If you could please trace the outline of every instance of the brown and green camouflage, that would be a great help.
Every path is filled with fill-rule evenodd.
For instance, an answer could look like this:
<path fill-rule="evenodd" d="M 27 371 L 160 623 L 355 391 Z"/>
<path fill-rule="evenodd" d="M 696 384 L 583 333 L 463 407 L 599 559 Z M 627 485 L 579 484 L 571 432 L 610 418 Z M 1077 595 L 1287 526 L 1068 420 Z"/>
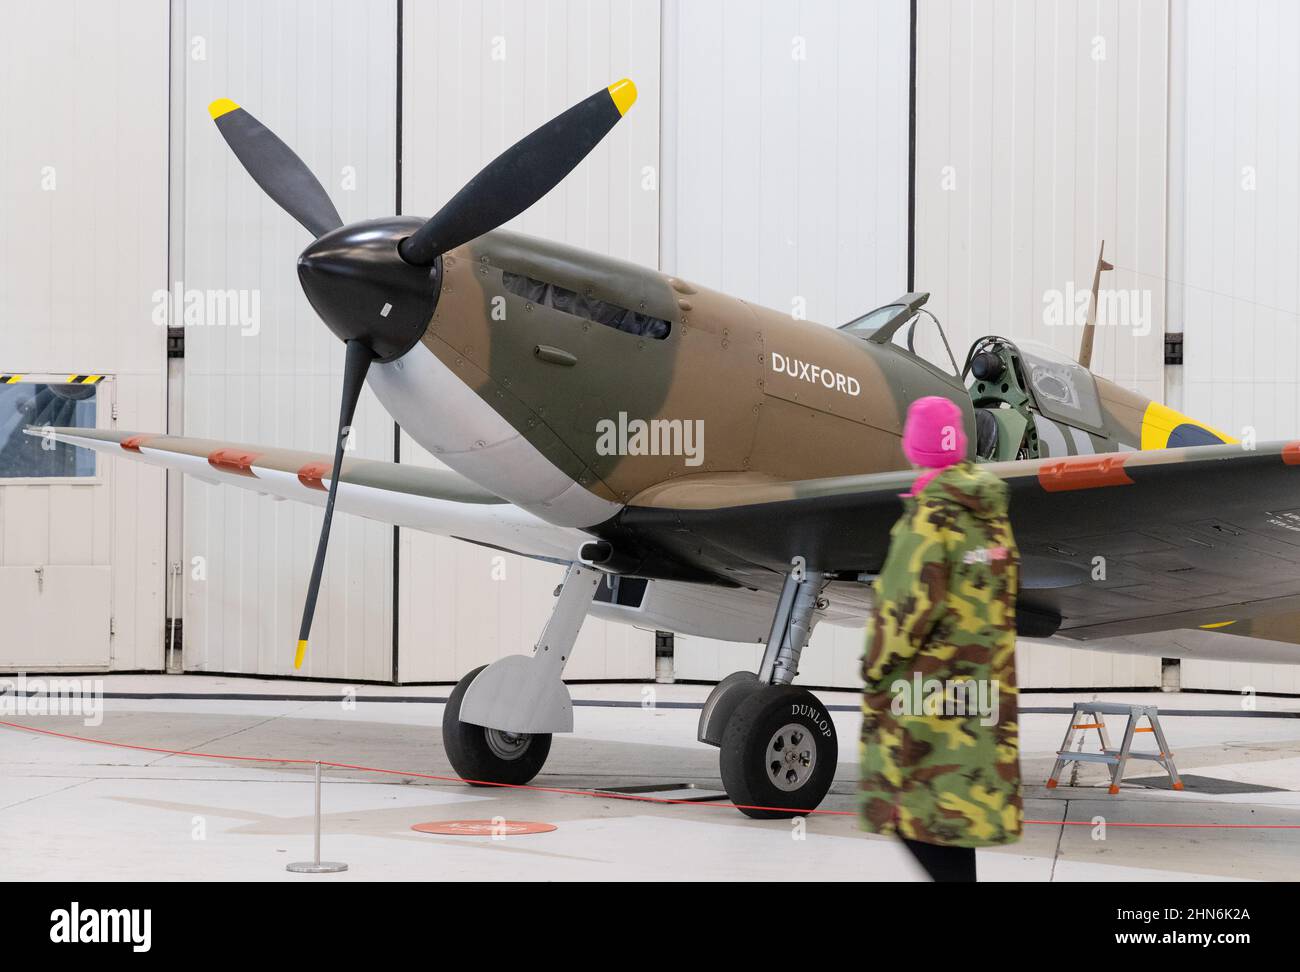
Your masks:
<path fill-rule="evenodd" d="M 862 827 L 866 830 L 942 845 L 973 847 L 1011 843 L 1019 838 L 1022 822 L 1015 668 L 1015 602 L 1018 586 L 1019 556 L 1007 517 L 1006 484 L 994 476 L 963 462 L 937 475 L 916 497 L 904 497 L 904 513 L 892 530 L 889 552 L 874 586 L 875 604 L 868 625 L 862 671 L 864 680 L 860 799 Z M 931 686 L 948 685 L 945 707 Z"/>

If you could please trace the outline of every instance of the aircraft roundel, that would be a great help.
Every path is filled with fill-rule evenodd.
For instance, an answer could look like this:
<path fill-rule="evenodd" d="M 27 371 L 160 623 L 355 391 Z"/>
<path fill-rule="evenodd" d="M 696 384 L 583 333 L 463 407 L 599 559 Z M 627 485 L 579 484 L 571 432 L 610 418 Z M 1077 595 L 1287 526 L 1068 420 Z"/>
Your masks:
<path fill-rule="evenodd" d="M 1150 401 L 1144 413 L 1141 426 L 1141 449 L 1146 450 L 1233 443 L 1238 440 L 1155 401 Z"/>

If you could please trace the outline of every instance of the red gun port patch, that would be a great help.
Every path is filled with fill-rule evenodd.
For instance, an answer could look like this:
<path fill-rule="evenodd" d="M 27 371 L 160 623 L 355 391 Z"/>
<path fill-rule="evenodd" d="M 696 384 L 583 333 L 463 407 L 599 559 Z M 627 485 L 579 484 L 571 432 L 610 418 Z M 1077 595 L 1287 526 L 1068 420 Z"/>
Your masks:
<path fill-rule="evenodd" d="M 312 462 L 304 465 L 298 471 L 298 479 L 305 487 L 327 492 L 327 488 L 323 484 L 322 479 L 332 472 L 332 464 L 324 462 Z"/>
<path fill-rule="evenodd" d="M 251 466 L 260 455 L 246 450 L 232 449 L 220 449 L 215 451 L 208 456 L 208 461 L 211 466 L 221 471 L 256 478 Z"/>
<path fill-rule="evenodd" d="M 154 436 L 140 434 L 129 436 L 120 443 L 122 449 L 139 453 L 143 444 Z"/>
<path fill-rule="evenodd" d="M 1126 460 L 1126 454 L 1057 461 L 1045 464 L 1038 469 L 1038 480 L 1044 490 L 1051 492 L 1134 484 L 1123 467 Z"/>
<path fill-rule="evenodd" d="M 1290 465 L 1300 465 L 1300 439 L 1286 444 L 1282 451 L 1282 457 L 1285 464 Z"/>

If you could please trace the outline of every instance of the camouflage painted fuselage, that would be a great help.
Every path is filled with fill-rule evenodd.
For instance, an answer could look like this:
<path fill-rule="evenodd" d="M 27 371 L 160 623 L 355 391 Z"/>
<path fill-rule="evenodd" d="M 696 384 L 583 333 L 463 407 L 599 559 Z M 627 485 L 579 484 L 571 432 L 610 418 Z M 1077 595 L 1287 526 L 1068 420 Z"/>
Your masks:
<path fill-rule="evenodd" d="M 962 381 L 903 349 L 765 308 L 630 263 L 507 231 L 494 231 L 445 255 L 436 310 L 420 342 L 401 359 L 372 368 L 370 381 L 382 402 L 414 439 L 448 465 L 501 496 L 556 524 L 588 528 L 607 522 L 626 505 L 655 505 L 667 485 L 678 503 L 688 483 L 706 490 L 743 484 L 774 483 L 907 468 L 899 442 L 909 402 L 924 395 L 945 395 L 961 405 L 974 443 L 974 408 Z M 1099 381 L 1104 421 L 1094 429 L 1045 438 L 1043 454 L 1145 446 L 1152 415 L 1149 400 Z M 639 422 L 698 428 L 698 455 L 629 444 L 613 451 L 600 429 Z M 660 334 L 631 333 L 582 314 L 582 306 L 614 307 L 661 322 Z M 536 297 L 544 288 L 570 294 L 564 310 Z"/>

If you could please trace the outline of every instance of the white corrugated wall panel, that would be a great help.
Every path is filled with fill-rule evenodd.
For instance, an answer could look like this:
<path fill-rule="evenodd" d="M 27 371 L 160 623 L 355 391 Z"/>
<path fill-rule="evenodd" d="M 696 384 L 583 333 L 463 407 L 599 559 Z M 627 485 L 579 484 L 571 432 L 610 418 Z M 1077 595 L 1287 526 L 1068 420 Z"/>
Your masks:
<path fill-rule="evenodd" d="M 910 13 L 908 0 L 803 2 L 724 0 L 666 0 L 664 36 L 663 269 L 759 304 L 835 326 L 906 291 Z M 862 632 L 822 625 L 817 628 L 801 662 L 800 683 L 856 686 Z M 714 680 L 740 669 L 755 669 L 762 649 L 679 635 L 675 643 L 675 673 L 682 679 Z"/>
<path fill-rule="evenodd" d="M 663 269 L 777 310 L 794 311 L 797 297 L 806 302 L 806 317 L 833 326 L 901 294 L 906 286 L 909 3 L 905 0 L 883 0 L 877 3 L 716 0 L 668 1 L 665 5 Z"/>
<path fill-rule="evenodd" d="M 166 334 L 151 321 L 153 292 L 165 286 L 167 263 L 167 143 L 168 9 L 165 0 L 55 0 L 42 4 L 0 0 L 0 90 L 5 91 L 4 135 L 0 137 L 0 369 L 36 373 L 109 373 L 117 380 L 99 389 L 101 410 L 116 396 L 120 428 L 157 430 L 165 423 Z M 0 487 L 0 564 L 109 565 L 112 569 L 111 611 L 116 621 L 110 667 L 121 670 L 154 669 L 162 666 L 164 560 L 163 473 L 150 467 L 99 459 L 104 484 Z M 53 666 L 77 647 L 52 644 L 39 647 Z M 42 185 L 47 166 L 55 180 L 52 190 Z"/>
<path fill-rule="evenodd" d="M 957 355 L 963 354 L 973 339 L 991 332 L 1053 345 L 1071 356 L 1078 352 L 1079 330 L 1044 323 L 1044 296 L 1069 286 L 1088 289 L 1101 239 L 1116 270 L 1102 281 L 1112 289 L 1151 291 L 1151 330 L 1100 321 L 1093 370 L 1153 398 L 1162 393 L 1165 256 L 1167 6 L 1164 0 L 1071 2 L 937 0 L 920 5 L 918 27 L 916 287 L 933 293 L 929 306 L 940 318 Z"/>
<path fill-rule="evenodd" d="M 231 97 L 278 134 L 317 174 L 346 222 L 391 214 L 396 202 L 396 7 L 392 0 L 193 0 L 175 6 L 191 51 L 175 92 L 184 102 L 183 146 L 184 256 L 178 275 L 185 288 L 258 291 L 261 299 L 258 328 L 191 326 L 186 329 L 185 434 L 235 442 L 332 452 L 340 397 L 343 347 L 311 310 L 297 280 L 296 256 L 312 240 L 246 174 L 212 123 L 206 105 L 217 97 Z M 213 486 L 185 477 L 185 663 L 188 670 L 282 674 L 291 672 L 298 625 L 322 515 L 319 509 Z M 390 676 L 392 649 L 392 527 L 340 514 L 334 527 L 304 675 L 384 680 Z M 368 390 L 361 399 L 352 434 L 358 456 L 392 460 L 394 423 Z M 196 579 L 192 564 L 203 557 L 207 579 Z"/>
<path fill-rule="evenodd" d="M 403 210 L 430 215 L 499 152 L 572 104 L 622 77 L 633 78 L 639 98 L 629 113 L 563 183 L 510 225 L 518 230 L 653 266 L 657 265 L 659 234 L 659 4 L 653 0 L 443 0 L 405 5 L 403 20 Z M 530 652 L 548 616 L 563 568 L 403 529 L 400 547 L 400 680 L 456 680 L 473 668 L 507 654 Z M 654 674 L 654 633 L 591 618 L 586 621 L 565 674 L 568 679 L 648 678 Z M 402 461 L 436 465 L 436 461 L 403 434 Z"/>
<path fill-rule="evenodd" d="M 1099 321 L 1093 367 L 1099 374 L 1156 399 L 1163 393 L 1168 11 L 1165 0 L 998 1 L 930 0 L 918 6 L 916 289 L 932 292 L 929 308 L 940 318 L 959 361 L 975 338 L 990 333 L 1047 343 L 1074 357 L 1079 342 L 1078 328 L 1048 326 L 1043 320 L 1045 294 L 1090 286 L 1099 242 L 1105 238 L 1108 258 L 1116 267 L 1102 286 L 1150 294 L 1150 329 Z M 1021 681 L 1026 686 L 1154 686 L 1160 683 L 1159 659 L 1021 645 Z"/>
<path fill-rule="evenodd" d="M 1300 433 L 1300 198 L 1296 174 L 1300 169 L 1300 70 L 1294 55 L 1300 40 L 1300 10 L 1292 3 L 1255 0 L 1229 5 L 1190 0 L 1180 12 L 1173 41 L 1185 54 L 1171 82 L 1179 89 L 1185 150 L 1170 162 L 1183 170 L 1183 193 L 1170 203 L 1184 211 L 1183 234 L 1170 248 L 1183 256 L 1183 264 L 1171 266 L 1171 305 L 1181 304 L 1182 316 L 1170 326 L 1184 331 L 1183 411 L 1236 436 L 1252 430 L 1258 441 L 1296 438 Z M 1184 688 L 1300 692 L 1300 667 L 1188 660 L 1181 665 Z"/>

